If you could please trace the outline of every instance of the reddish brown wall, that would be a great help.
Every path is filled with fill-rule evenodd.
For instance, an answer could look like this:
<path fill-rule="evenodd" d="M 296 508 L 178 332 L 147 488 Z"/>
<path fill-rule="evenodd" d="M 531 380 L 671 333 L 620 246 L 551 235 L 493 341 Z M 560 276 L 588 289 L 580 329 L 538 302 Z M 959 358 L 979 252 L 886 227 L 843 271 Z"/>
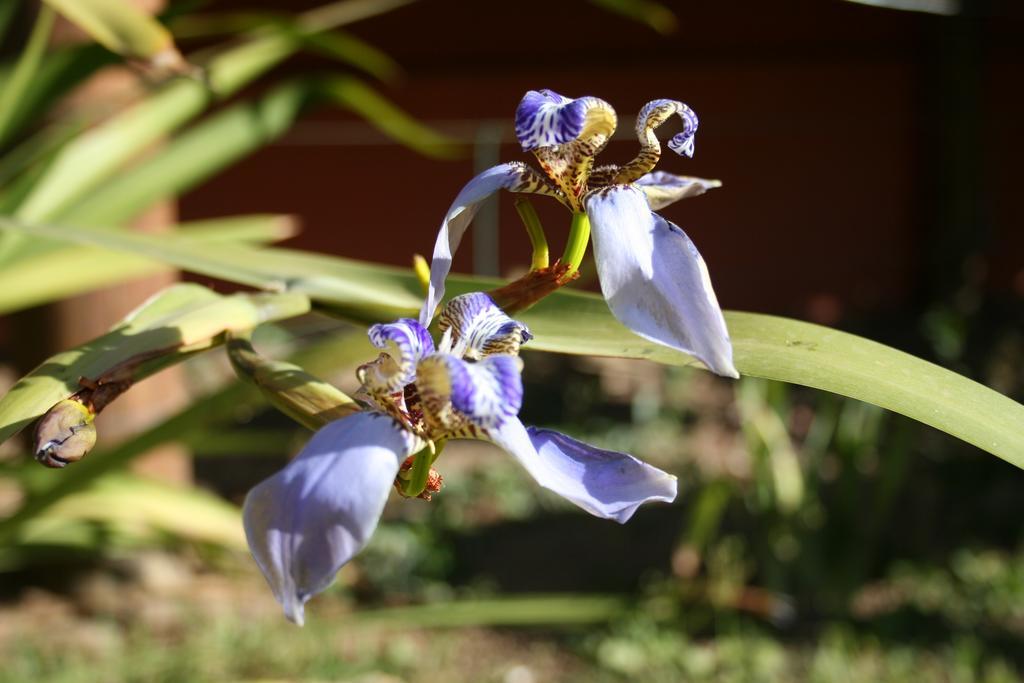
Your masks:
<path fill-rule="evenodd" d="M 894 309 L 908 303 L 926 280 L 924 257 L 936 217 L 944 203 L 943 169 L 935 167 L 929 145 L 939 143 L 927 123 L 934 114 L 928 106 L 956 83 L 942 80 L 938 54 L 963 21 L 881 10 L 833 0 L 678 2 L 681 29 L 664 38 L 582 2 L 549 2 L 515 3 L 424 2 L 358 25 L 354 31 L 395 55 L 407 70 L 408 79 L 384 91 L 428 123 L 506 120 L 506 139 L 512 141 L 511 118 L 519 97 L 528 88 L 548 87 L 572 96 L 595 94 L 608 100 L 619 110 L 621 131 L 629 132 L 636 112 L 648 98 L 668 97 L 686 100 L 702 118 L 695 159 L 663 158 L 662 169 L 720 178 L 726 185 L 712 194 L 671 207 L 665 214 L 687 229 L 706 257 L 724 307 L 791 314 L 833 323 L 842 314 Z M 428 252 L 448 204 L 473 171 L 471 161 L 437 162 L 391 145 L 373 145 L 374 133 L 354 133 L 372 144 L 322 146 L 307 145 L 312 134 L 357 121 L 343 112 L 321 112 L 307 125 L 183 199 L 185 218 L 248 211 L 286 211 L 302 215 L 307 230 L 293 244 L 353 257 L 406 264 L 412 251 Z M 983 145 L 985 247 L 994 288 L 1024 287 L 1016 165 L 1022 150 L 1020 80 L 1017 22 L 1006 17 L 973 23 L 983 37 L 981 130 L 963 130 Z M 505 270 L 528 262 L 528 249 L 507 197 L 501 202 L 501 263 Z M 628 159 L 635 146 L 626 135 L 604 153 L 612 160 Z M 560 244 L 559 212 L 547 212 L 551 242 Z M 501 151 L 502 160 L 527 159 L 511 143 Z M 469 271 L 471 245 L 464 245 L 456 267 Z M 353 128 L 341 127 L 336 135 L 350 140 Z"/>

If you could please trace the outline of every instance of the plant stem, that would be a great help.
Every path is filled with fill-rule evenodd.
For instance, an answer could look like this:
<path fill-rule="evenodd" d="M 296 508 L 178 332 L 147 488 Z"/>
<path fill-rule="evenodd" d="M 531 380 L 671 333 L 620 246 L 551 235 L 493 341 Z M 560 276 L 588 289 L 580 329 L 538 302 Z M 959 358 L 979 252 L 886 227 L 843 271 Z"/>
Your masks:
<path fill-rule="evenodd" d="M 539 270 L 549 267 L 549 250 L 545 234 L 538 215 L 528 199 L 521 197 L 515 200 L 514 205 L 525 227 L 532 246 L 531 270 Z"/>
<path fill-rule="evenodd" d="M 586 251 L 590 235 L 590 224 L 588 216 L 581 212 L 575 212 L 573 216 L 568 239 L 561 262 L 569 267 L 568 274 L 576 273 Z"/>
<path fill-rule="evenodd" d="M 414 456 L 413 463 L 408 478 L 403 480 L 402 493 L 407 496 L 412 498 L 420 496 L 427 487 L 431 468 L 444 447 L 444 440 L 430 443 Z"/>

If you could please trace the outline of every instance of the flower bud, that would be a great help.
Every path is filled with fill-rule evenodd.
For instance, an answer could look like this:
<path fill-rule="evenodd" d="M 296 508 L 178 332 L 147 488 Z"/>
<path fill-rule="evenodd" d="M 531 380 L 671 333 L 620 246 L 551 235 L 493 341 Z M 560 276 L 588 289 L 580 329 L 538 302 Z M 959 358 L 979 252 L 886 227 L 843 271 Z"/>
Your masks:
<path fill-rule="evenodd" d="M 36 429 L 34 451 L 36 460 L 47 467 L 61 468 L 84 457 L 94 447 L 97 435 L 93 420 L 95 415 L 88 407 L 73 399 L 65 399 L 54 405 L 40 420 Z"/>

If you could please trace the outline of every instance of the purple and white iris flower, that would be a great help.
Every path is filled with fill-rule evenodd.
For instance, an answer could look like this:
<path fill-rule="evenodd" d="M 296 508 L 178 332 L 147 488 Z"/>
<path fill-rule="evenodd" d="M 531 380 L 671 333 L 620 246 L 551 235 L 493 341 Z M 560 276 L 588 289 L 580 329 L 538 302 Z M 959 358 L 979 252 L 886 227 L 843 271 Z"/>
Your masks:
<path fill-rule="evenodd" d="M 398 486 L 409 471 L 407 460 L 412 454 L 432 465 L 437 445 L 451 439 L 477 439 L 492 442 L 514 456 L 540 485 L 553 491 L 595 516 L 626 522 L 643 502 L 674 500 L 677 490 L 676 478 L 627 454 L 595 448 L 554 431 L 524 426 L 517 417 L 523 398 L 519 346 L 531 338 L 527 327 L 505 315 L 485 293 L 471 293 L 452 299 L 440 313 L 441 338 L 437 348 L 424 326 L 410 318 L 370 327 L 369 339 L 383 353 L 357 371 L 367 409 L 330 423 L 318 431 L 291 464 L 250 490 L 244 505 L 244 525 L 251 552 L 290 621 L 302 625 L 305 601 L 331 584 L 340 568 L 361 550 L 375 530 L 392 485 Z"/>
<path fill-rule="evenodd" d="M 668 141 L 669 148 L 680 155 L 693 156 L 698 117 L 686 104 L 672 100 L 654 100 L 643 107 L 635 125 L 641 148 L 635 159 L 625 164 L 594 167 L 595 157 L 604 147 L 618 124 L 616 115 L 609 103 L 594 97 L 570 99 L 549 90 L 527 92 L 516 111 L 515 132 L 524 151 L 533 151 L 544 174 L 520 162 L 503 163 L 479 174 L 462 189 L 443 220 L 433 253 L 428 294 L 420 316 L 420 324 L 428 324 L 444 294 L 444 282 L 452 266 L 452 257 L 482 201 L 499 190 L 546 195 L 555 198 L 573 213 L 573 233 L 580 227 L 580 259 L 590 231 L 601 289 L 615 317 L 638 335 L 695 356 L 711 370 L 724 376 L 739 377 L 732 360 L 732 345 L 704 261 L 687 235 L 677 226 L 653 212 L 683 198 L 697 196 L 720 182 L 653 171 L 662 151 L 654 130 L 674 114 L 682 118 L 683 130 Z"/>

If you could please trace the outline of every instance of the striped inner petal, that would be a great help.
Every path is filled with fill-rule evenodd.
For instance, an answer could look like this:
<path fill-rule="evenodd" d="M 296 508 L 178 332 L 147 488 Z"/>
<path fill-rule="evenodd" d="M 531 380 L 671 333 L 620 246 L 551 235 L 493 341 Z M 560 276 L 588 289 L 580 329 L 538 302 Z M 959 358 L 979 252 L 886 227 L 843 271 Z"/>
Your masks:
<path fill-rule="evenodd" d="M 486 293 L 475 292 L 453 298 L 443 309 L 439 317 L 439 328 L 443 335 L 441 351 L 466 359 L 477 360 L 496 354 L 518 355 L 520 346 L 533 337 L 525 325 L 508 317 Z"/>
<path fill-rule="evenodd" d="M 371 394 L 400 392 L 405 386 L 413 382 L 416 376 L 416 365 L 424 357 L 434 352 L 434 344 L 427 330 L 415 320 L 403 318 L 391 323 L 373 325 L 368 332 L 369 339 L 375 347 L 384 351 L 378 359 L 361 367 L 359 371 L 359 379 Z"/>
<path fill-rule="evenodd" d="M 478 362 L 468 362 L 449 354 L 437 353 L 422 360 L 418 367 L 417 386 L 423 412 L 423 419 L 428 428 L 430 439 L 455 434 L 473 436 L 479 436 L 473 428 L 484 430 L 497 428 L 506 420 L 518 414 L 522 401 L 521 361 L 516 356 L 500 355 L 490 356 Z"/>
<path fill-rule="evenodd" d="M 595 156 L 603 149 L 616 127 L 617 119 L 615 112 L 607 102 L 595 97 L 571 99 L 549 90 L 527 92 L 516 111 L 516 135 L 524 151 L 533 151 L 544 171 L 566 196 L 575 211 L 579 206 L 579 199 L 586 187 Z"/>
<path fill-rule="evenodd" d="M 638 115 L 636 126 L 636 133 L 641 145 L 640 151 L 634 160 L 620 167 L 615 177 L 599 179 L 607 183 L 621 184 L 633 182 L 651 171 L 660 159 L 661 153 L 661 145 L 655 133 L 656 129 L 673 115 L 678 115 L 683 121 L 683 130 L 668 141 L 668 147 L 677 154 L 692 157 L 694 153 L 694 140 L 698 125 L 697 114 L 685 104 L 676 100 L 660 99 L 647 103 Z"/>

